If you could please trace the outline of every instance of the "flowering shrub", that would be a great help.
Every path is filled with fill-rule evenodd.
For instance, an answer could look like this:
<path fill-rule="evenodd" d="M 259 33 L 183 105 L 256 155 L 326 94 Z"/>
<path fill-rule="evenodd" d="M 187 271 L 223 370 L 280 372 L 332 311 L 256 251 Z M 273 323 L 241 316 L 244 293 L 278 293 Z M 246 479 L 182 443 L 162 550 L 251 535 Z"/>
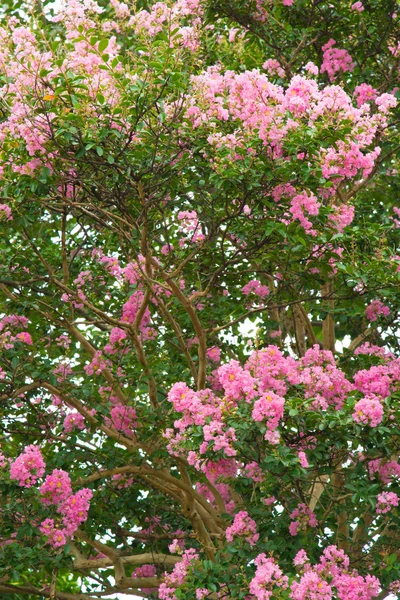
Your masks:
<path fill-rule="evenodd" d="M 0 411 L 0 423 L 0 598 L 56 598 L 74 600 L 131 595 L 163 600 L 384 600 L 390 593 L 400 598 L 399 535 L 400 459 L 399 251 L 399 16 L 392 0 L 313 2 L 306 0 L 173 0 L 157 1 L 81 0 L 2 3 L 0 19 Z"/>

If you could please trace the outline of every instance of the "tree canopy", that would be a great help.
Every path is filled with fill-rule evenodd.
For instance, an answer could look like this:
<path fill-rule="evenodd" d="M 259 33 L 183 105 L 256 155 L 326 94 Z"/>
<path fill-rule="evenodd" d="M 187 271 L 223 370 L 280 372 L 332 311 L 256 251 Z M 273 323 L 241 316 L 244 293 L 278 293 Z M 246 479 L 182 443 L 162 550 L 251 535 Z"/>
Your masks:
<path fill-rule="evenodd" d="M 400 7 L 395 0 L 332 1 L 318 0 L 181 0 L 121 2 L 117 0 L 6 1 L 0 7 L 0 451 L 0 593 L 5 600 L 48 598 L 83 600 L 128 594 L 165 600 L 366 600 L 400 594 L 400 427 L 400 268 L 399 139 Z"/>

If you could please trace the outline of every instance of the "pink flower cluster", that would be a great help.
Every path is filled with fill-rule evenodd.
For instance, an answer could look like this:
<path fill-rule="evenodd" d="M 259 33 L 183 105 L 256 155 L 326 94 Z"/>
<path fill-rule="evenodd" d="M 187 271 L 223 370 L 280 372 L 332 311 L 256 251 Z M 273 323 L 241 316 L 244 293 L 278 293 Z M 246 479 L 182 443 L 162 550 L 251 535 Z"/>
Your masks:
<path fill-rule="evenodd" d="M 225 428 L 223 423 L 216 421 L 212 421 L 208 424 L 204 425 L 203 429 L 204 435 L 204 441 L 199 447 L 200 454 L 204 454 L 211 444 L 214 452 L 222 450 L 227 457 L 234 456 L 236 455 L 236 451 L 232 444 L 237 441 L 234 428 L 233 427 Z"/>
<path fill-rule="evenodd" d="M 366 308 L 365 312 L 367 319 L 371 322 L 375 322 L 380 315 L 385 317 L 389 316 L 390 312 L 389 307 L 385 306 L 380 300 L 374 300 Z"/>
<path fill-rule="evenodd" d="M 220 348 L 214 346 L 207 349 L 207 356 L 210 360 L 214 362 L 219 363 L 221 358 L 221 352 Z"/>
<path fill-rule="evenodd" d="M 304 67 L 305 71 L 306 71 L 311 75 L 317 76 L 319 74 L 319 70 L 317 66 L 312 62 L 310 61 L 306 63 L 306 64 Z"/>
<path fill-rule="evenodd" d="M 309 527 L 316 527 L 318 523 L 315 514 L 308 508 L 306 504 L 300 503 L 296 508 L 290 515 L 291 522 L 289 528 L 290 533 L 293 537 L 300 531 L 305 531 Z"/>
<path fill-rule="evenodd" d="M 252 479 L 255 483 L 260 483 L 264 481 L 264 474 L 257 462 L 254 461 L 244 466 L 244 474 L 248 477 Z"/>
<path fill-rule="evenodd" d="M 336 229 L 339 233 L 343 232 L 344 228 L 351 224 L 354 218 L 355 210 L 353 206 L 347 205 L 344 204 L 338 207 L 334 205 L 331 207 L 333 211 L 327 218 L 332 222 Z"/>
<path fill-rule="evenodd" d="M 151 564 L 145 564 L 140 567 L 135 568 L 132 574 L 132 578 L 147 578 L 154 577 L 157 571 L 155 565 Z M 157 588 L 142 588 L 141 591 L 145 594 L 149 595 L 157 591 Z"/>
<path fill-rule="evenodd" d="M 87 375 L 91 375 L 101 373 L 105 369 L 109 368 L 111 364 L 109 360 L 104 358 L 101 351 L 96 351 L 93 357 L 91 362 L 83 367 Z"/>
<path fill-rule="evenodd" d="M 174 384 L 168 394 L 168 399 L 182 416 L 174 422 L 175 430 L 169 429 L 164 433 L 169 442 L 168 447 L 170 454 L 187 456 L 189 463 L 201 469 L 204 460 L 212 457 L 206 453 L 222 451 L 226 458 L 236 456 L 237 431 L 229 424 L 239 406 L 248 412 L 253 422 L 263 424 L 265 439 L 272 444 L 279 443 L 279 424 L 284 417 L 285 399 L 289 386 L 302 386 L 305 399 L 310 399 L 309 408 L 313 410 L 328 410 L 330 406 L 338 410 L 342 409 L 348 394 L 356 389 L 363 393 L 365 397 L 375 397 L 379 399 L 371 404 L 361 400 L 354 417 L 360 421 L 375 424 L 381 404 L 379 400 L 389 395 L 392 381 L 394 390 L 400 377 L 400 360 L 356 373 L 354 384 L 347 380 L 343 372 L 337 368 L 332 353 L 315 346 L 309 349 L 299 361 L 284 355 L 277 347 L 272 345 L 254 352 L 243 367 L 237 361 L 232 360 L 216 369 L 211 379 L 212 388 L 195 392 L 182 382 Z M 188 443 L 191 428 L 199 426 L 203 429 L 203 439 L 196 450 Z M 305 469 L 309 461 L 300 447 L 299 460 Z M 374 408 L 375 413 L 368 412 L 368 408 Z"/>
<path fill-rule="evenodd" d="M 59 363 L 52 371 L 56 378 L 58 383 L 65 381 L 69 375 L 71 375 L 73 372 L 69 362 L 65 361 Z"/>
<path fill-rule="evenodd" d="M 0 221 L 3 220 L 9 220 L 7 221 L 13 220 L 12 212 L 10 207 L 8 205 L 4 204 L 0 204 Z"/>
<path fill-rule="evenodd" d="M 75 429 L 84 430 L 86 426 L 84 418 L 82 414 L 77 411 L 72 411 L 67 414 L 63 422 L 64 429 L 67 433 L 71 433 Z"/>
<path fill-rule="evenodd" d="M 64 498 L 53 496 L 57 503 L 57 512 L 61 517 L 60 521 L 56 524 L 54 519 L 48 518 L 43 521 L 38 529 L 47 537 L 47 542 L 55 548 L 65 545 L 67 538 L 73 535 L 81 523 L 86 522 L 89 509 L 89 503 L 93 495 L 92 491 L 86 488 L 81 489 L 75 494 L 66 495 L 67 487 L 64 479 L 64 490 L 65 494 L 61 494 Z"/>
<path fill-rule="evenodd" d="M 294 219 L 298 220 L 307 233 L 316 236 L 316 231 L 312 229 L 312 222 L 305 216 L 305 212 L 309 215 L 316 216 L 319 212 L 320 204 L 317 200 L 314 194 L 310 193 L 304 192 L 295 196 L 294 196 L 291 202 L 290 211 Z"/>
<path fill-rule="evenodd" d="M 321 350 L 317 345 L 307 351 L 300 361 L 301 367 L 298 382 L 304 385 L 306 398 L 315 398 L 312 404 L 313 409 L 318 407 L 325 409 L 330 405 L 335 406 L 338 410 L 342 408 L 344 401 L 348 394 L 354 387 L 346 378 L 343 372 L 336 367 L 334 358 L 331 351 Z"/>
<path fill-rule="evenodd" d="M 366 102 L 373 101 L 377 98 L 377 91 L 370 84 L 363 83 L 359 85 L 354 89 L 354 95 L 356 99 L 357 103 L 359 107 L 366 103 Z"/>
<path fill-rule="evenodd" d="M 109 339 L 109 343 L 104 346 L 104 351 L 109 354 L 113 354 L 117 353 L 126 342 L 127 336 L 126 332 L 122 328 L 116 327 L 111 330 Z"/>
<path fill-rule="evenodd" d="M 255 545 L 259 538 L 259 534 L 257 532 L 257 527 L 256 522 L 252 519 L 250 517 L 246 511 L 241 511 L 235 514 L 233 524 L 226 529 L 226 538 L 228 542 L 233 542 L 236 536 L 240 537 L 244 537 L 251 546 Z"/>
<path fill-rule="evenodd" d="M 354 64 L 351 57 L 346 50 L 342 49 L 334 48 L 336 41 L 331 39 L 322 47 L 323 55 L 323 62 L 321 66 L 321 73 L 326 72 L 328 75 L 331 82 L 334 81 L 336 74 L 340 72 L 345 73 L 354 69 Z"/>
<path fill-rule="evenodd" d="M 349 569 L 349 558 L 343 551 L 332 545 L 324 549 L 319 564 L 312 566 L 309 562 L 306 552 L 302 549 L 295 557 L 294 564 L 303 571 L 299 581 L 294 581 L 291 585 L 290 600 L 331 600 L 335 597 L 339 600 L 370 600 L 378 596 L 380 589 L 379 580 L 369 574 L 364 578 L 355 571 Z"/>
<path fill-rule="evenodd" d="M 144 294 L 141 289 L 137 289 L 123 306 L 122 315 L 122 321 L 133 324 L 135 321 L 137 314 L 141 308 L 144 301 Z M 150 327 L 151 315 L 149 308 L 146 305 L 138 327 L 143 340 L 155 338 L 155 331 Z"/>
<path fill-rule="evenodd" d="M 186 242 L 195 243 L 200 243 L 205 239 L 205 235 L 202 232 L 201 228 L 196 211 L 180 211 L 178 214 L 178 219 L 180 223 L 179 228 L 178 228 L 180 232 L 184 233 L 184 237 L 179 241 L 180 246 L 184 246 Z"/>
<path fill-rule="evenodd" d="M 397 494 L 393 492 L 383 492 L 377 496 L 377 500 L 376 511 L 379 514 L 385 514 L 390 511 L 393 507 L 397 507 L 399 504 L 399 498 Z"/>
<path fill-rule="evenodd" d="M 400 479 L 400 464 L 393 460 L 387 461 L 380 459 L 376 459 L 368 462 L 368 471 L 371 479 L 376 473 L 382 481 L 382 482 L 386 484 L 391 482 L 392 478 L 396 478 Z"/>
<path fill-rule="evenodd" d="M 163 26 L 168 26 L 178 34 L 171 38 L 171 45 L 173 46 L 178 44 L 192 52 L 196 51 L 199 46 L 199 35 L 198 26 L 201 22 L 200 18 L 203 13 L 203 8 L 199 0 L 181 0 L 174 3 L 170 6 L 163 2 L 157 2 L 152 6 L 150 11 L 144 10 L 139 11 L 128 20 L 128 27 L 134 27 L 137 35 L 153 36 L 162 31 Z"/>
<path fill-rule="evenodd" d="M 257 568 L 254 577 L 250 582 L 249 589 L 250 593 L 258 600 L 268 600 L 274 597 L 274 588 L 279 587 L 285 589 L 288 587 L 288 577 L 284 575 L 279 567 L 272 558 L 267 558 L 264 553 L 257 556 L 254 562 Z"/>
<path fill-rule="evenodd" d="M 30 488 L 37 482 L 37 480 L 43 476 L 45 471 L 45 463 L 39 448 L 34 445 L 29 445 L 24 450 L 10 465 L 10 480 L 16 480 L 20 486 Z"/>
<path fill-rule="evenodd" d="M 269 293 L 269 289 L 267 285 L 262 285 L 260 281 L 255 279 L 248 282 L 242 289 L 243 294 L 247 296 L 251 294 L 256 296 L 261 299 L 265 298 Z"/>
<path fill-rule="evenodd" d="M 71 482 L 67 473 L 63 470 L 55 469 L 52 474 L 47 476 L 44 482 L 40 488 L 40 492 L 42 496 L 41 501 L 44 505 L 58 504 L 63 501 L 72 494 Z"/>
<path fill-rule="evenodd" d="M 264 70 L 265 70 L 272 75 L 276 75 L 281 78 L 285 78 L 285 72 L 278 61 L 275 59 L 268 59 L 262 66 Z"/>
<path fill-rule="evenodd" d="M 285 401 L 283 397 L 279 396 L 273 392 L 262 394 L 259 399 L 255 401 L 252 413 L 252 418 L 256 421 L 265 421 L 267 427 L 270 431 L 274 430 L 278 427 L 279 421 L 283 417 Z"/>
<path fill-rule="evenodd" d="M 158 591 L 159 599 L 162 600 L 176 600 L 175 590 L 183 583 L 188 573 L 191 563 L 198 559 L 198 554 L 194 549 L 190 549 L 183 552 L 182 561 L 177 563 L 174 567 L 171 573 L 164 573 L 165 581 L 160 586 Z"/>
<path fill-rule="evenodd" d="M 321 90 L 315 81 L 296 75 L 290 83 L 286 91 L 270 82 L 265 74 L 255 70 L 237 74 L 231 71 L 222 74 L 218 67 L 210 67 L 206 72 L 193 78 L 193 94 L 186 114 L 193 127 L 208 127 L 215 120 L 235 122 L 235 133 L 222 137 L 216 137 L 215 131 L 210 131 L 209 142 L 216 150 L 222 146 L 232 150 L 232 159 L 241 160 L 240 155 L 234 152 L 235 147 L 245 145 L 246 135 L 255 133 L 268 146 L 272 147 L 271 158 L 280 158 L 283 153 L 283 142 L 290 134 L 291 130 L 301 125 L 302 117 L 306 118 L 308 127 L 318 120 L 339 124 L 350 120 L 353 124 L 352 130 L 342 142 L 343 149 L 348 149 L 352 141 L 361 150 L 372 143 L 377 129 L 386 123 L 385 113 L 397 100 L 388 93 L 377 98 L 376 102 L 380 109 L 380 115 L 370 115 L 353 107 L 351 99 L 339 86 L 329 86 Z M 334 49 L 331 42 L 326 55 L 325 66 L 332 76 L 340 70 L 348 69 L 352 63 L 347 51 Z M 288 110 L 293 115 L 288 122 Z M 321 151 L 322 159 L 325 151 Z"/>
<path fill-rule="evenodd" d="M 19 315 L 8 315 L 0 319 L 0 348 L 6 350 L 14 348 L 16 342 L 19 341 L 28 345 L 32 345 L 32 339 L 30 334 L 26 331 L 19 332 L 14 335 L 15 331 L 12 330 L 24 329 L 27 326 L 29 322 L 27 318 Z"/>
<path fill-rule="evenodd" d="M 61 547 L 65 545 L 67 541 L 65 533 L 62 529 L 57 528 L 53 519 L 48 518 L 43 521 L 39 527 L 40 532 L 47 537 L 47 541 L 52 547 L 56 548 Z"/>
<path fill-rule="evenodd" d="M 304 468 L 308 468 L 309 464 L 305 452 L 301 451 L 298 452 L 299 461 L 302 467 Z"/>
<path fill-rule="evenodd" d="M 394 379 L 397 379 L 395 370 L 393 369 L 394 365 L 398 369 L 398 359 L 383 365 L 373 366 L 367 370 L 363 369 L 354 374 L 354 379 L 355 385 L 358 390 L 366 395 L 377 396 L 384 398 L 388 397 L 391 391 L 391 375 L 394 375 Z"/>
<path fill-rule="evenodd" d="M 87 513 L 89 509 L 89 501 L 92 497 L 92 492 L 85 488 L 72 495 L 71 481 L 67 473 L 62 470 L 56 469 L 46 477 L 39 490 L 41 495 L 41 502 L 46 506 L 57 505 L 57 511 L 61 516 L 61 521 L 56 525 L 54 519 L 45 519 L 39 527 L 40 531 L 47 536 L 49 544 L 56 548 L 65 544 L 67 538 L 73 535 L 79 525 L 87 519 Z M 45 473 L 45 463 L 38 447 L 30 444 L 10 465 L 10 480 L 16 480 L 21 487 L 31 488 Z"/>
<path fill-rule="evenodd" d="M 359 12 L 359 13 L 364 11 L 364 7 L 361 1 L 356 1 L 351 7 L 352 10 L 355 11 Z"/>
<path fill-rule="evenodd" d="M 354 409 L 353 418 L 355 422 L 364 424 L 372 427 L 376 427 L 382 421 L 384 412 L 382 404 L 379 399 L 375 396 L 366 396 L 356 403 Z"/>
<path fill-rule="evenodd" d="M 354 352 L 354 356 L 363 355 L 370 355 L 378 357 L 383 359 L 388 360 L 395 358 L 395 355 L 384 348 L 379 346 L 370 344 L 370 342 L 366 342 L 358 346 Z"/>
<path fill-rule="evenodd" d="M 110 414 L 110 418 L 106 417 L 105 421 L 107 425 L 116 429 L 121 432 L 128 437 L 132 437 L 134 434 L 134 429 L 136 429 L 137 423 L 137 415 L 135 409 L 131 406 L 119 404 L 115 404 L 115 406 L 111 409 Z"/>
<path fill-rule="evenodd" d="M 324 154 L 324 161 L 322 165 L 322 173 L 324 177 L 328 179 L 334 176 L 337 181 L 343 178 L 352 178 L 356 176 L 361 169 L 363 177 L 367 177 L 371 172 L 374 166 L 375 162 L 381 151 L 379 147 L 376 147 L 370 152 L 364 155 L 359 144 L 353 141 L 346 143 L 341 140 L 336 144 L 337 148 L 331 148 Z M 343 177 L 336 177 L 339 175 Z"/>

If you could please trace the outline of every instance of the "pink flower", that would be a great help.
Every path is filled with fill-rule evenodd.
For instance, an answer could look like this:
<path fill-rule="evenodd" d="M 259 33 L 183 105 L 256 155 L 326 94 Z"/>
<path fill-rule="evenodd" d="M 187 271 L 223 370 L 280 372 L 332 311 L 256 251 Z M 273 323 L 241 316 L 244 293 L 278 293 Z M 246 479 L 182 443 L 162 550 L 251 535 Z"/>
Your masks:
<path fill-rule="evenodd" d="M 351 224 L 354 218 L 355 208 L 344 204 L 339 207 L 332 205 L 332 213 L 328 217 L 329 220 L 332 221 L 338 232 L 343 232 L 344 228 Z"/>
<path fill-rule="evenodd" d="M 309 464 L 306 455 L 303 451 L 299 451 L 298 455 L 300 463 L 303 468 L 308 468 Z"/>
<path fill-rule="evenodd" d="M 308 508 L 306 504 L 300 503 L 296 508 L 290 515 L 290 519 L 297 519 L 292 521 L 289 527 L 289 530 L 292 536 L 296 536 L 299 530 L 305 530 L 309 527 L 316 527 L 318 523 L 315 514 Z"/>
<path fill-rule="evenodd" d="M 72 342 L 70 338 L 67 335 L 63 334 L 56 338 L 56 340 L 57 346 L 61 347 L 67 350 Z"/>
<path fill-rule="evenodd" d="M 314 235 L 317 233 L 312 228 L 312 222 L 305 216 L 305 212 L 314 216 L 318 215 L 320 204 L 313 193 L 307 194 L 307 191 L 297 195 L 292 199 L 290 207 L 290 213 L 292 214 L 293 218 L 298 220 L 307 233 Z"/>
<path fill-rule="evenodd" d="M 218 363 L 219 361 L 220 363 L 221 356 L 221 352 L 219 347 L 213 346 L 207 350 L 207 357 L 214 362 Z"/>
<path fill-rule="evenodd" d="M 62 362 L 53 370 L 53 374 L 57 377 L 57 382 L 63 382 L 68 376 L 72 374 L 72 370 L 68 362 Z"/>
<path fill-rule="evenodd" d="M 276 502 L 276 498 L 273 496 L 272 496 L 264 499 L 263 502 L 266 506 L 270 506 L 271 505 L 275 502 Z"/>
<path fill-rule="evenodd" d="M 317 65 L 310 61 L 304 67 L 305 70 L 312 75 L 317 76 L 319 72 Z"/>
<path fill-rule="evenodd" d="M 291 586 L 291 596 L 292 600 L 304 600 L 309 599 L 328 600 L 332 600 L 332 588 L 326 581 L 322 579 L 321 575 L 312 571 L 306 571 L 301 578 L 299 583 L 294 581 Z"/>
<path fill-rule="evenodd" d="M 89 502 L 93 496 L 92 491 L 84 487 L 75 494 L 68 497 L 58 507 L 57 511 L 62 517 L 66 535 L 71 535 L 75 532 L 79 525 L 87 520 L 87 515 L 89 508 Z"/>
<path fill-rule="evenodd" d="M 198 559 L 198 554 L 192 547 L 191 549 L 184 551 L 181 562 L 177 563 L 173 568 L 172 572 L 164 574 L 165 578 L 165 582 L 161 584 L 158 590 L 158 595 L 160 600 L 176 600 L 175 591 L 176 587 L 180 586 L 184 581 L 188 572 L 191 563 Z"/>
<path fill-rule="evenodd" d="M 14 219 L 13 218 L 11 209 L 8 205 L 4 204 L 0 204 L 0 221 L 5 219 L 9 221 Z"/>
<path fill-rule="evenodd" d="M 378 107 L 380 112 L 384 114 L 388 113 L 390 109 L 396 107 L 397 103 L 397 100 L 395 96 L 391 94 L 385 93 L 383 94 L 382 94 L 376 98 L 375 102 Z"/>
<path fill-rule="evenodd" d="M 361 12 L 364 11 L 364 7 L 361 1 L 356 1 L 351 7 L 352 10 L 355 11 Z"/>
<path fill-rule="evenodd" d="M 256 570 L 254 578 L 250 581 L 249 590 L 257 600 L 268 600 L 275 597 L 273 589 L 275 586 L 286 589 L 288 585 L 288 577 L 284 575 L 279 567 L 275 562 L 273 558 L 267 558 L 264 553 L 257 556 L 254 562 L 256 566 Z"/>
<path fill-rule="evenodd" d="M 120 348 L 124 345 L 126 338 L 127 340 L 127 335 L 125 331 L 118 327 L 116 327 L 111 330 L 109 339 L 109 343 L 104 347 L 104 351 L 110 354 L 115 354 L 118 350 Z"/>
<path fill-rule="evenodd" d="M 34 445 L 29 445 L 24 450 L 11 464 L 10 469 L 10 480 L 17 480 L 20 486 L 29 488 L 36 483 L 38 479 L 44 475 L 45 469 L 45 464 L 39 448 Z"/>
<path fill-rule="evenodd" d="M 237 361 L 231 360 L 230 362 L 219 367 L 217 371 L 219 382 L 223 387 L 225 393 L 233 399 L 238 400 L 244 396 L 249 400 L 255 396 L 255 382 L 250 373 L 244 370 Z"/>
<path fill-rule="evenodd" d="M 21 332 L 16 335 L 16 338 L 25 343 L 29 345 L 32 345 L 33 342 L 32 341 L 31 335 L 27 332 Z"/>
<path fill-rule="evenodd" d="M 386 306 L 379 300 L 374 300 L 366 308 L 365 312 L 367 319 L 371 322 L 375 322 L 380 314 L 386 318 L 390 313 L 390 309 Z"/>
<path fill-rule="evenodd" d="M 108 426 L 111 426 L 125 434 L 127 437 L 131 437 L 135 434 L 133 430 L 137 427 L 137 417 L 135 409 L 131 406 L 119 404 L 116 404 L 110 411 L 111 418 L 106 417 L 106 422 Z"/>
<path fill-rule="evenodd" d="M 89 375 L 97 374 L 110 366 L 110 361 L 104 358 L 101 351 L 97 351 L 94 355 L 91 362 L 87 365 L 84 366 L 85 372 Z"/>
<path fill-rule="evenodd" d="M 184 233 L 186 237 L 182 239 L 183 243 L 187 242 L 194 243 L 201 243 L 205 239 L 205 235 L 202 233 L 200 224 L 197 215 L 196 211 L 180 211 L 178 214 L 178 219 L 180 223 L 178 230 Z"/>
<path fill-rule="evenodd" d="M 44 505 L 58 504 L 72 494 L 71 482 L 67 473 L 62 470 L 55 469 L 52 474 L 47 476 L 44 482 L 40 488 L 40 492 L 43 497 L 41 501 Z"/>
<path fill-rule="evenodd" d="M 184 549 L 184 540 L 176 539 L 174 539 L 172 543 L 168 546 L 169 551 L 173 554 L 182 554 L 182 550 Z"/>
<path fill-rule="evenodd" d="M 234 517 L 234 521 L 232 525 L 226 529 L 226 538 L 228 542 L 233 542 L 235 536 L 244 537 L 248 543 L 252 546 L 258 541 L 259 535 L 256 531 L 257 526 L 254 520 L 250 518 L 246 511 L 239 511 Z"/>
<path fill-rule="evenodd" d="M 279 396 L 273 392 L 269 392 L 262 395 L 259 399 L 255 401 L 252 413 L 252 418 L 256 421 L 262 421 L 266 420 L 266 424 L 269 431 L 278 428 L 279 420 L 283 418 L 285 401 L 283 397 Z"/>
<path fill-rule="evenodd" d="M 357 105 L 360 107 L 366 102 L 375 100 L 377 96 L 377 92 L 370 84 L 363 83 L 359 85 L 354 89 L 354 95 L 357 101 Z"/>
<path fill-rule="evenodd" d="M 200 453 L 205 453 L 210 442 L 213 442 L 213 451 L 223 450 L 226 457 L 231 457 L 236 455 L 236 451 L 233 446 L 233 442 L 237 441 L 234 428 L 230 427 L 224 431 L 224 424 L 217 421 L 212 421 L 203 427 L 204 441 L 200 448 Z"/>
<path fill-rule="evenodd" d="M 354 374 L 354 382 L 357 389 L 367 396 L 379 397 L 383 399 L 389 396 L 391 392 L 391 368 L 387 365 L 380 365 L 374 366 L 367 370 L 361 370 Z"/>
<path fill-rule="evenodd" d="M 266 432 L 264 437 L 267 442 L 273 445 L 278 445 L 280 441 L 280 435 L 278 431 L 271 431 L 269 430 Z"/>
<path fill-rule="evenodd" d="M 354 412 L 352 415 L 355 422 L 364 424 L 372 427 L 376 427 L 382 420 L 384 412 L 383 407 L 381 403 L 377 397 L 373 396 L 367 396 L 357 402 L 354 408 Z"/>
<path fill-rule="evenodd" d="M 296 555 L 293 561 L 293 564 L 296 566 L 301 566 L 310 561 L 309 560 L 309 559 L 305 551 L 306 550 L 301 549 Z"/>
<path fill-rule="evenodd" d="M 82 430 L 86 428 L 84 417 L 78 411 L 73 411 L 66 416 L 63 423 L 64 430 L 68 433 L 72 431 L 72 430 L 76 428 Z"/>
<path fill-rule="evenodd" d="M 253 294 L 257 296 L 261 299 L 265 297 L 269 294 L 269 289 L 267 285 L 262 285 L 260 281 L 256 279 L 250 281 L 242 288 L 242 292 L 247 296 Z"/>
<path fill-rule="evenodd" d="M 8 315 L 0 319 L 0 331 L 3 331 L 6 326 L 8 325 L 13 328 L 19 329 L 23 329 L 27 327 L 30 321 L 25 317 L 21 315 Z"/>
<path fill-rule="evenodd" d="M 246 476 L 250 478 L 256 483 L 261 483 L 264 479 L 264 475 L 262 470 L 258 464 L 258 463 L 254 461 L 244 466 L 244 469 Z"/>
<path fill-rule="evenodd" d="M 145 578 L 152 577 L 156 576 L 157 571 L 155 565 L 151 564 L 145 564 L 140 567 L 136 567 L 132 573 L 132 578 L 140 578 L 144 577 Z M 141 591 L 145 594 L 151 594 L 158 590 L 155 588 L 141 588 Z"/>
<path fill-rule="evenodd" d="M 161 249 L 161 253 L 164 255 L 166 255 L 174 250 L 173 246 L 170 244 L 164 244 Z"/>
<path fill-rule="evenodd" d="M 399 497 L 393 492 L 383 492 L 377 496 L 377 500 L 376 511 L 379 514 L 385 514 L 390 511 L 392 507 L 397 507 L 399 504 Z"/>
<path fill-rule="evenodd" d="M 272 339 L 277 338 L 275 337 L 280 337 L 282 334 L 282 330 L 273 330 L 275 331 L 270 331 L 269 334 Z"/>
<path fill-rule="evenodd" d="M 261 66 L 267 71 L 273 75 L 275 74 L 282 78 L 285 77 L 285 72 L 282 68 L 279 62 L 275 59 L 269 59 Z"/>
<path fill-rule="evenodd" d="M 328 75 L 331 82 L 334 81 L 336 74 L 340 72 L 344 72 L 353 71 L 354 67 L 354 64 L 351 57 L 345 49 L 332 48 L 337 42 L 331 38 L 322 48 L 323 54 L 323 62 L 321 66 L 321 73 L 326 72 Z"/>
<path fill-rule="evenodd" d="M 39 527 L 40 532 L 47 537 L 47 543 L 56 548 L 60 547 L 65 545 L 66 541 L 65 532 L 61 530 L 56 528 L 53 519 L 47 518 L 49 519 L 44 520 Z"/>
<path fill-rule="evenodd" d="M 364 600 L 372 600 L 372 598 L 376 598 L 379 594 L 380 586 L 379 580 L 374 576 L 368 575 L 364 578 L 362 576 L 355 574 L 339 573 L 334 579 L 334 583 L 337 590 L 337 597 L 341 599 L 357 600 L 361 598 Z"/>

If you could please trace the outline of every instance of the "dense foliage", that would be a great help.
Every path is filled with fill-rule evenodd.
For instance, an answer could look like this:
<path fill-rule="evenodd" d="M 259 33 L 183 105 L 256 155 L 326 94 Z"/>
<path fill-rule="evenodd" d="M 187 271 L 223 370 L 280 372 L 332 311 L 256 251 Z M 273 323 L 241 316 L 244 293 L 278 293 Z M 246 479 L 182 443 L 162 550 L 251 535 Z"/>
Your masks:
<path fill-rule="evenodd" d="M 0 597 L 80 600 L 124 593 L 160 599 L 366 600 L 400 594 L 400 428 L 400 346 L 399 342 L 400 270 L 399 140 L 400 8 L 394 0 L 333 1 L 317 0 L 189 0 L 125 3 L 115 0 L 80 0 L 17 2 L 2 2 L 0 36 L 0 299 L 0 451 Z"/>

